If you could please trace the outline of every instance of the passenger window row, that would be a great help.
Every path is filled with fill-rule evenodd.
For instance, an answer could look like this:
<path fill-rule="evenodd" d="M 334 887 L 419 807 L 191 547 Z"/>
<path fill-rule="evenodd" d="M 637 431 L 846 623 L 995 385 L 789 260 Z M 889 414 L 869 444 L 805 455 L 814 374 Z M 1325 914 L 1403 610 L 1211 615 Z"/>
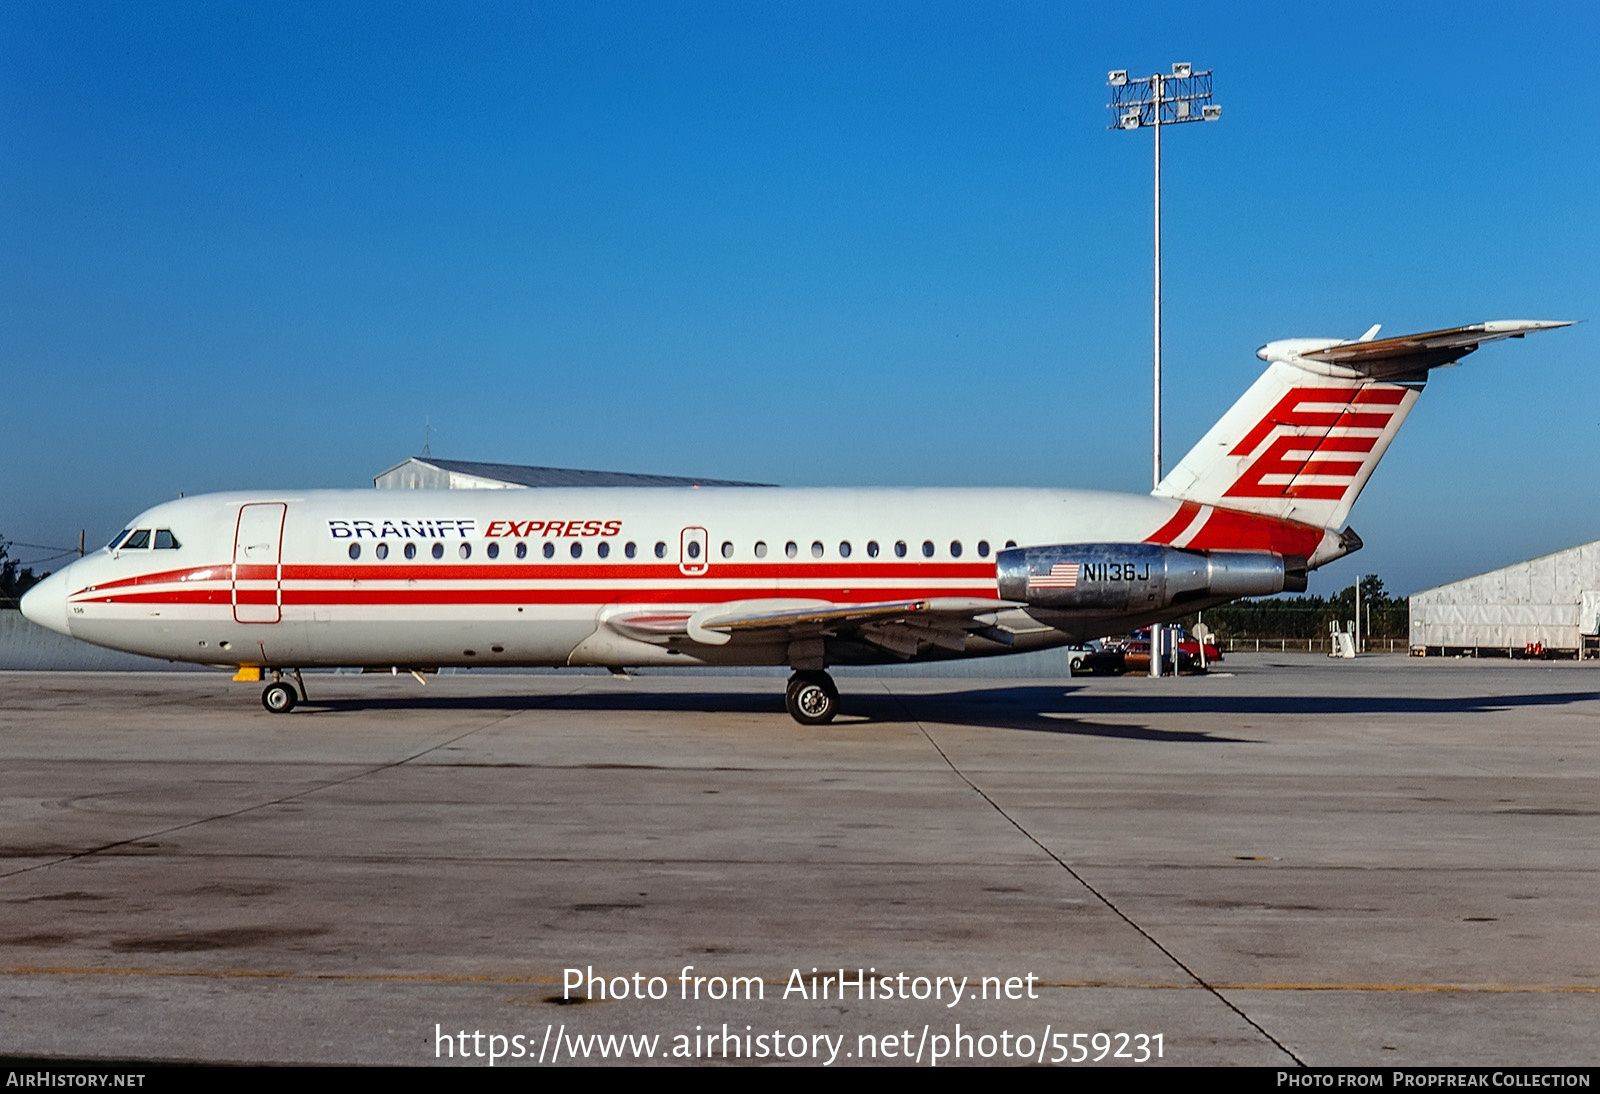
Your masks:
<path fill-rule="evenodd" d="M 823 541 L 813 541 L 808 550 L 813 559 L 823 559 L 828 553 Z M 494 561 L 501 556 L 501 543 L 491 540 L 483 551 L 486 557 Z M 612 550 L 611 541 L 601 540 L 595 547 L 595 555 L 602 560 L 608 558 Z M 935 558 L 938 549 L 932 540 L 924 540 L 919 549 L 923 558 Z M 948 557 L 958 559 L 965 553 L 962 541 L 953 539 L 948 546 Z M 869 558 L 878 558 L 883 553 L 878 540 L 868 540 L 864 551 Z M 899 540 L 892 545 L 893 557 L 906 558 L 910 552 L 907 541 Z M 837 557 L 845 560 L 853 556 L 853 546 L 847 539 L 837 545 Z M 702 550 L 699 542 L 691 540 L 685 546 L 689 560 L 698 560 Z M 472 558 L 473 546 L 469 541 L 457 545 L 456 555 L 463 560 Z M 526 559 L 529 553 L 529 543 L 519 540 L 512 551 L 516 559 Z M 719 552 L 724 559 L 733 559 L 737 551 L 732 541 L 723 541 Z M 800 554 L 800 547 L 794 540 L 784 545 L 784 557 L 795 560 Z M 390 552 L 389 544 L 381 542 L 372 548 L 376 559 L 388 559 Z M 979 540 L 976 546 L 977 557 L 988 559 L 992 548 L 987 540 Z M 553 541 L 544 541 L 541 550 L 544 559 L 554 558 L 558 548 Z M 403 548 L 404 559 L 415 559 L 418 554 L 418 543 L 407 541 Z M 758 540 L 753 547 L 754 558 L 761 559 L 768 557 L 768 544 Z M 430 546 L 433 559 L 444 559 L 447 549 L 443 542 L 435 542 Z M 668 551 L 666 541 L 658 541 L 652 550 L 656 559 L 666 559 Z M 577 559 L 584 557 L 584 545 L 576 540 L 569 547 L 570 558 Z M 630 541 L 623 545 L 623 555 L 630 560 L 638 556 L 636 543 Z M 347 553 L 352 560 L 361 558 L 363 549 L 361 543 L 350 543 Z M 170 533 L 163 530 L 157 533 L 157 547 L 163 546 L 160 536 L 171 538 Z M 1007 540 L 1006 549 L 1016 547 L 1015 540 Z M 128 547 L 133 542 L 131 537 L 123 546 Z M 133 533 L 147 535 L 148 531 Z M 177 547 L 176 540 L 169 545 Z"/>

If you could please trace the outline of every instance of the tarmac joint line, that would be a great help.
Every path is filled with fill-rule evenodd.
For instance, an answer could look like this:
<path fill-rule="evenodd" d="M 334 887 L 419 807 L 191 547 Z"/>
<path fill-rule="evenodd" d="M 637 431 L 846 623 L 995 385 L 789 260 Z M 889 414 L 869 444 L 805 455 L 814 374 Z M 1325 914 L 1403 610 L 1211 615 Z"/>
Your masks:
<path fill-rule="evenodd" d="M 1163 954 L 1196 984 L 1214 997 L 1301 1067 L 1307 1066 L 1304 1060 L 1226 997 L 1218 987 L 1211 984 L 1094 886 L 1068 863 L 1012 816 L 958 767 L 896 693 L 888 688 L 887 683 L 880 681 L 880 685 L 900 706 L 905 718 L 918 729 L 953 773 L 1021 834 L 1061 867 L 1081 886 L 1113 913 Z"/>

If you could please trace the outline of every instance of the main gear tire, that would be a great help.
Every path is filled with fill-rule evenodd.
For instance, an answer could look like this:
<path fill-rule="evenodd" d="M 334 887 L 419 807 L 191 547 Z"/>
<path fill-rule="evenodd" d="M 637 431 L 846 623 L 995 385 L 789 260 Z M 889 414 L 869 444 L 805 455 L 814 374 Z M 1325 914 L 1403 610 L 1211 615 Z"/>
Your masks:
<path fill-rule="evenodd" d="M 837 713 L 838 701 L 838 690 L 826 672 L 797 672 L 789 681 L 786 690 L 786 707 L 791 716 L 801 725 L 819 725 L 831 722 Z"/>

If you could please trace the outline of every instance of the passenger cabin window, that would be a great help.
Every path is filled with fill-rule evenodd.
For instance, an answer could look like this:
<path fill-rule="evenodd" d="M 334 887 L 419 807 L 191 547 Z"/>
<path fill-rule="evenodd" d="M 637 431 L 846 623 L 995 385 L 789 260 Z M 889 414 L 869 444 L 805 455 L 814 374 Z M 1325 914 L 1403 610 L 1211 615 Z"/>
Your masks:
<path fill-rule="evenodd" d="M 977 549 L 980 557 L 987 558 L 990 552 L 990 546 L 987 540 L 980 540 Z"/>
<path fill-rule="evenodd" d="M 458 548 L 459 557 L 464 560 L 470 558 L 472 551 L 470 543 L 461 543 Z"/>
<path fill-rule="evenodd" d="M 134 549 L 148 549 L 150 542 L 150 529 L 140 529 L 133 532 L 121 545 L 121 549 L 127 550 Z"/>
<path fill-rule="evenodd" d="M 610 552 L 610 546 L 608 542 L 602 541 L 597 545 L 596 550 L 598 556 L 603 559 L 608 557 Z"/>
<path fill-rule="evenodd" d="M 878 542 L 874 540 L 870 540 L 867 545 L 866 550 L 869 557 L 874 558 L 878 557 L 880 549 Z"/>
<path fill-rule="evenodd" d="M 654 551 L 655 556 L 659 559 L 664 559 L 666 555 L 666 546 L 665 542 L 659 541 L 655 544 Z"/>
<path fill-rule="evenodd" d="M 515 556 L 519 559 L 525 559 L 528 554 L 526 542 L 517 542 L 515 550 Z"/>
<path fill-rule="evenodd" d="M 956 558 L 961 557 L 963 550 L 962 544 L 959 540 L 951 541 L 950 548 L 951 557 Z"/>
<path fill-rule="evenodd" d="M 903 541 L 897 541 L 894 546 L 894 552 L 896 557 L 903 558 L 907 556 L 907 544 Z"/>
<path fill-rule="evenodd" d="M 721 546 L 722 557 L 726 559 L 731 559 L 734 554 L 734 546 L 731 541 L 725 541 Z"/>
<path fill-rule="evenodd" d="M 754 555 L 759 559 L 764 559 L 767 554 L 767 544 L 763 541 L 757 541 L 754 547 Z"/>
<path fill-rule="evenodd" d="M 492 542 L 487 545 L 486 552 L 487 556 L 491 559 L 497 559 L 500 552 L 500 545 L 496 542 Z"/>
<path fill-rule="evenodd" d="M 387 559 L 389 552 L 389 546 L 385 543 L 379 543 L 374 550 L 378 559 Z"/>
<path fill-rule="evenodd" d="M 637 547 L 635 543 L 631 541 L 625 544 L 624 551 L 625 557 L 632 559 L 636 557 L 637 551 Z"/>
<path fill-rule="evenodd" d="M 555 554 L 555 545 L 549 541 L 543 542 L 542 552 L 543 556 L 547 559 L 553 558 Z"/>
<path fill-rule="evenodd" d="M 811 553 L 813 557 L 819 559 L 823 557 L 825 550 L 823 544 L 819 541 L 814 541 L 811 547 Z"/>
<path fill-rule="evenodd" d="M 404 547 L 404 557 L 409 560 L 415 558 L 417 554 L 417 547 L 415 543 L 411 542 L 407 542 Z"/>
<path fill-rule="evenodd" d="M 155 543 L 154 545 L 156 549 L 178 549 L 181 545 L 169 529 L 157 529 L 155 536 Z"/>
<path fill-rule="evenodd" d="M 359 559 L 361 552 L 361 546 L 357 543 L 352 543 L 348 549 L 348 555 L 352 560 Z"/>
<path fill-rule="evenodd" d="M 578 542 L 575 542 L 571 545 L 570 552 L 572 558 L 577 559 L 582 556 L 582 544 Z"/>
<path fill-rule="evenodd" d="M 442 559 L 444 555 L 444 546 L 442 542 L 435 542 L 432 546 L 431 552 L 433 559 Z"/>
<path fill-rule="evenodd" d="M 841 558 L 850 558 L 852 551 L 851 544 L 847 541 L 842 541 L 839 545 L 839 553 Z"/>
<path fill-rule="evenodd" d="M 790 541 L 786 543 L 785 550 L 786 557 L 793 559 L 797 557 L 798 553 L 798 548 L 796 542 Z"/>

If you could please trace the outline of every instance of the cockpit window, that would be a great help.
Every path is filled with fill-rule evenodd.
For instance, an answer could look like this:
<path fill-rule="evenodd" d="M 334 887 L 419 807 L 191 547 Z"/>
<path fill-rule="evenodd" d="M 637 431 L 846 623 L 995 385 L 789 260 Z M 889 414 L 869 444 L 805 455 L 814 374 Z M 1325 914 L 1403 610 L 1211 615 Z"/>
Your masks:
<path fill-rule="evenodd" d="M 147 549 L 150 544 L 150 529 L 137 529 L 121 545 L 121 549 L 125 550 L 138 549 Z"/>
<path fill-rule="evenodd" d="M 111 550 L 116 549 L 129 534 L 131 530 L 125 528 L 116 533 L 106 545 L 106 549 Z"/>
<path fill-rule="evenodd" d="M 155 549 L 178 549 L 181 545 L 169 529 L 157 529 L 155 536 Z"/>

